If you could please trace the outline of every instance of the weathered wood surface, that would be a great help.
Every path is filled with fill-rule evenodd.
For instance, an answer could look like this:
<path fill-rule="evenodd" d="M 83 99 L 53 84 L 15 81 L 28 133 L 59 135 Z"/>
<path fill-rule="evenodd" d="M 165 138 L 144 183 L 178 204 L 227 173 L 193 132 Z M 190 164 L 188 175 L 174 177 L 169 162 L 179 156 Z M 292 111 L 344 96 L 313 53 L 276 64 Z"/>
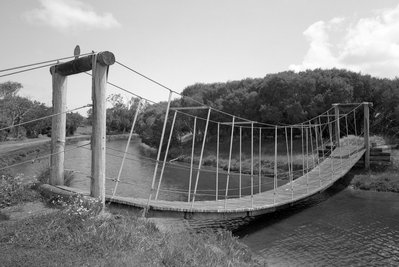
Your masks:
<path fill-rule="evenodd" d="M 65 76 L 76 74 L 92 70 L 93 65 L 92 63 L 93 57 L 97 56 L 96 57 L 98 63 L 104 66 L 108 66 L 115 63 L 115 58 L 114 54 L 108 51 L 98 53 L 97 55 L 91 55 L 85 56 L 63 63 L 50 67 L 50 74 L 56 73 Z"/>
<path fill-rule="evenodd" d="M 105 148 L 106 150 L 106 97 L 107 71 L 108 67 L 97 63 L 93 71 L 92 84 L 92 90 L 93 108 L 92 112 L 93 116 L 92 129 L 93 129 L 91 143 L 92 147 L 91 176 L 91 196 L 102 199 L 102 203 L 105 203 L 105 179 L 106 157 Z"/>
<path fill-rule="evenodd" d="M 52 85 L 53 89 L 52 94 L 52 98 L 53 114 L 59 114 L 52 117 L 51 144 L 51 174 L 49 180 L 51 185 L 64 185 L 64 160 L 65 152 L 66 126 L 66 107 L 67 85 L 67 77 L 56 73 L 52 74 Z"/>
<path fill-rule="evenodd" d="M 391 163 L 391 150 L 392 146 L 384 145 L 376 147 L 372 147 L 370 150 L 370 165 L 377 166 L 389 166 Z M 362 157 L 355 166 L 359 167 L 365 164 L 364 157 Z"/>

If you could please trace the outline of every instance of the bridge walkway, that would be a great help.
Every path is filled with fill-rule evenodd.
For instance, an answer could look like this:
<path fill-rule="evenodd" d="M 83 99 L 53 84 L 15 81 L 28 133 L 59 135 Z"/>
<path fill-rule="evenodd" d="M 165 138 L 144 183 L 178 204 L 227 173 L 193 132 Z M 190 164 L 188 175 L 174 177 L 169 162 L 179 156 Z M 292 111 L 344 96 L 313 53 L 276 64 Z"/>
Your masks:
<path fill-rule="evenodd" d="M 308 173 L 296 179 L 291 183 L 289 182 L 272 190 L 267 191 L 253 195 L 253 200 L 251 196 L 246 196 L 239 198 L 232 198 L 209 201 L 196 201 L 193 206 L 191 202 L 156 200 L 151 200 L 149 205 L 150 209 L 164 211 L 190 212 L 197 213 L 230 213 L 250 211 L 259 211 L 272 209 L 280 206 L 297 202 L 325 190 L 349 172 L 349 171 L 363 155 L 366 150 L 360 145 L 348 145 L 343 147 L 334 149 L 332 156 L 325 159 Z M 147 207 L 148 199 L 114 196 L 113 202 L 144 208 Z"/>

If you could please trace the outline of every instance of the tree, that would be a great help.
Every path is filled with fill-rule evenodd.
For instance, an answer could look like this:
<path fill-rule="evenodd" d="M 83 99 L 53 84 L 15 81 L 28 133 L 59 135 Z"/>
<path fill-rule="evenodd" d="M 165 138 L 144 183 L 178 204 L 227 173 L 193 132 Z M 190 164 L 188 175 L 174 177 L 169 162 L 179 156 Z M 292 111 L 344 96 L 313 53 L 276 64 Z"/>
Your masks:
<path fill-rule="evenodd" d="M 18 96 L 7 95 L 3 100 L 3 104 L 2 106 L 4 110 L 5 117 L 3 120 L 7 125 L 12 127 L 9 134 L 13 137 L 16 138 L 21 136 L 20 131 L 25 128 L 17 126 L 15 128 L 14 125 L 17 125 L 23 122 L 25 115 L 33 109 L 34 105 L 32 101 L 27 98 Z"/>
<path fill-rule="evenodd" d="M 34 138 L 38 137 L 39 134 L 43 135 L 47 135 L 52 132 L 51 131 L 51 122 L 52 124 L 51 118 L 46 118 L 46 119 L 35 121 L 31 123 L 26 124 L 23 126 L 26 130 L 26 136 L 29 138 Z M 37 101 L 33 101 L 33 105 L 29 112 L 28 111 L 24 117 L 24 122 L 27 122 L 35 119 L 44 117 L 48 116 L 52 113 L 52 109 L 48 107 L 44 104 Z"/>
<path fill-rule="evenodd" d="M 16 95 L 21 88 L 23 88 L 22 84 L 21 84 L 17 82 L 7 81 L 8 82 L 1 83 L 0 86 L 0 99 L 4 99 L 6 97 L 11 97 L 16 96 Z"/>
<path fill-rule="evenodd" d="M 84 120 L 84 117 L 78 113 L 71 112 L 66 114 L 66 136 L 70 136 L 74 134 L 77 128 L 81 125 Z"/>
<path fill-rule="evenodd" d="M 0 123 L 1 127 L 12 127 L 9 129 L 5 130 L 0 133 L 0 140 L 3 141 L 10 137 L 14 138 L 29 137 L 36 137 L 40 134 L 47 134 L 51 129 L 51 119 L 48 118 L 30 123 L 26 123 L 33 120 L 44 117 L 51 114 L 51 109 L 44 105 L 44 104 L 37 101 L 33 101 L 25 97 L 18 96 L 17 93 L 23 87 L 20 83 L 8 81 L 4 83 L 0 83 Z M 15 126 L 22 123 L 25 123 L 21 126 Z"/>

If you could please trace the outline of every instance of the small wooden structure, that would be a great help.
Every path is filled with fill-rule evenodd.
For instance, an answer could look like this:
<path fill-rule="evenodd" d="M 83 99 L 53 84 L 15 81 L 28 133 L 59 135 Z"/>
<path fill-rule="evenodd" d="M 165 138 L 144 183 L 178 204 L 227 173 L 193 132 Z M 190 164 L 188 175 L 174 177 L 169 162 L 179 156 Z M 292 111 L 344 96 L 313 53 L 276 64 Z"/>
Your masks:
<path fill-rule="evenodd" d="M 57 115 L 52 118 L 51 162 L 50 185 L 64 185 L 64 157 L 66 129 L 66 105 L 67 83 L 67 76 L 92 70 L 92 90 L 93 112 L 93 125 L 91 145 L 92 149 L 91 180 L 91 189 L 90 196 L 101 199 L 103 204 L 105 201 L 105 153 L 106 131 L 106 95 L 107 75 L 109 66 L 115 63 L 115 57 L 113 53 L 106 51 L 82 57 L 77 57 L 73 60 L 53 66 L 49 69 L 52 76 L 53 98 L 53 113 Z"/>

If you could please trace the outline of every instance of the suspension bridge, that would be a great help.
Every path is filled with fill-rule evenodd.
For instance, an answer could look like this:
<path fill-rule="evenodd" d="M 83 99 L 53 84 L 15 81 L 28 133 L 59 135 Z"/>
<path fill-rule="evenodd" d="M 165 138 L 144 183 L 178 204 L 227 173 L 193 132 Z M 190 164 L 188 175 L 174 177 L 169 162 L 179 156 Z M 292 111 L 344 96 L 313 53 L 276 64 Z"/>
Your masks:
<path fill-rule="evenodd" d="M 116 60 L 112 52 L 94 52 L 75 57 L 67 57 L 1 70 L 3 77 L 43 68 L 50 67 L 53 84 L 53 114 L 0 129 L 2 131 L 36 121 L 52 118 L 52 152 L 42 157 L 51 157 L 51 190 L 81 193 L 106 201 L 135 207 L 143 210 L 146 216 L 168 216 L 188 219 L 193 225 L 214 226 L 235 227 L 253 218 L 290 206 L 307 199 L 325 190 L 348 173 L 363 156 L 366 168 L 370 168 L 369 109 L 372 103 L 338 103 L 323 113 L 305 122 L 293 125 L 273 125 L 254 121 L 218 110 L 181 94 Z M 150 81 L 169 92 L 156 158 L 145 158 L 154 164 L 153 176 L 144 178 L 148 183 L 146 197 L 120 195 L 118 189 L 120 185 L 136 187 L 134 173 L 128 177 L 122 177 L 123 170 L 130 160 L 128 151 L 137 122 L 147 103 L 155 103 L 127 89 L 108 81 L 108 72 L 111 65 L 115 64 L 142 78 Z M 91 180 L 90 191 L 64 186 L 65 131 L 66 105 L 66 84 L 67 76 L 84 72 L 92 76 L 93 112 L 93 131 L 91 141 L 91 173 L 84 174 Z M 105 132 L 106 104 L 106 89 L 108 85 L 128 93 L 139 99 L 125 149 L 122 153 L 119 171 L 112 177 L 106 176 L 106 139 Z M 170 161 L 168 157 L 172 142 L 175 124 L 178 118 L 192 124 L 189 141 L 183 145 L 189 149 L 189 163 L 183 164 Z M 168 188 L 164 181 L 165 169 L 170 166 L 185 169 L 188 183 L 185 188 Z M 187 99 L 194 106 L 175 107 L 171 105 L 174 94 Z M 204 167 L 205 151 L 214 151 L 215 158 L 214 164 Z M 221 158 L 221 132 L 228 133 L 223 136 L 228 142 L 226 157 Z M 207 184 L 214 184 L 213 188 L 200 188 L 204 173 L 208 173 Z M 214 113 L 223 115 L 223 119 L 212 119 L 219 116 L 211 117 Z M 0 168 L 0 170 L 13 168 L 16 164 Z M 62 64 L 58 61 L 72 59 Z M 245 149 L 250 151 L 243 158 Z M 210 128 L 214 129 L 211 137 Z"/>

